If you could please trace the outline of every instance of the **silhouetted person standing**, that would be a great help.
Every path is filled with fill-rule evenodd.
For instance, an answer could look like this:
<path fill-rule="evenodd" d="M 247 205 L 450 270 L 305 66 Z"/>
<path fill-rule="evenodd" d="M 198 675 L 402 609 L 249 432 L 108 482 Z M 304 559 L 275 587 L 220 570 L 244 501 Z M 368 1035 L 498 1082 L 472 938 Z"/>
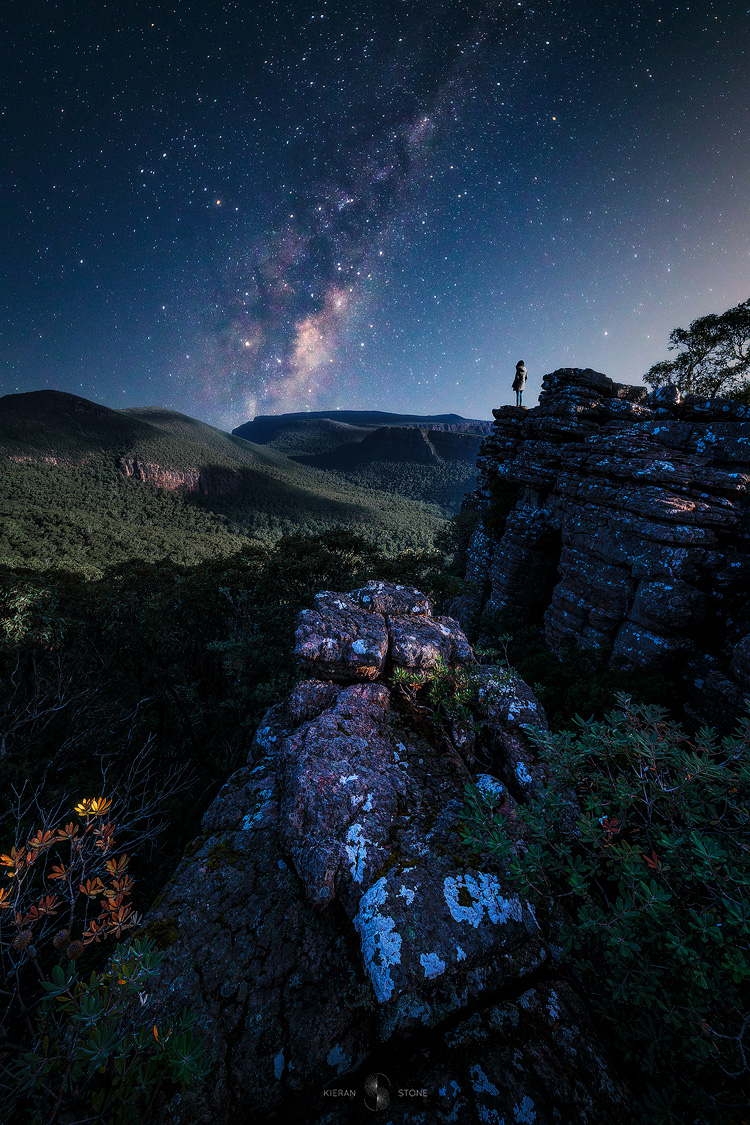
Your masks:
<path fill-rule="evenodd" d="M 527 370 L 523 360 L 517 362 L 514 380 L 512 386 L 516 393 L 516 406 L 519 407 L 522 405 L 522 396 L 525 388 L 527 377 Z"/>

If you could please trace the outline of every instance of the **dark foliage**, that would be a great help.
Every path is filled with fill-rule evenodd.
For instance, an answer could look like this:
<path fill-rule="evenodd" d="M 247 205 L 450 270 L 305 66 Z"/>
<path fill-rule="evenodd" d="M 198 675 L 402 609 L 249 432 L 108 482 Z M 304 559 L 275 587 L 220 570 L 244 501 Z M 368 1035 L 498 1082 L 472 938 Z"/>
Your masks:
<path fill-rule="evenodd" d="M 685 690 L 682 681 L 661 670 L 650 668 L 626 670 L 610 665 L 604 652 L 591 653 L 579 648 L 571 641 L 564 644 L 559 655 L 553 652 L 546 643 L 542 626 L 524 624 L 511 614 L 506 613 L 483 643 L 500 650 L 504 658 L 534 690 L 544 708 L 552 728 L 558 730 L 569 725 L 578 716 L 599 718 L 614 706 L 617 694 L 625 691 L 634 701 L 650 704 L 668 703 L 671 712 L 675 717 L 680 714 Z"/>
<path fill-rule="evenodd" d="M 198 832 L 201 815 L 229 774 L 244 763 L 252 736 L 266 708 L 285 697 L 299 675 L 291 655 L 296 614 L 322 589 L 349 589 L 373 577 L 409 582 L 432 596 L 441 611 L 462 588 L 463 556 L 476 516 L 465 511 L 448 524 L 429 508 L 339 482 L 311 506 L 311 489 L 259 479 L 255 498 L 198 499 L 124 479 L 110 462 L 101 460 L 75 466 L 6 463 L 1 479 L 0 586 L 0 754 L 6 782 L 0 795 L 0 837 L 6 850 L 17 832 L 31 831 L 40 813 L 100 793 L 103 771 L 112 791 L 129 787 L 136 760 L 158 800 L 163 830 L 142 833 L 139 847 L 128 846 L 137 908 L 147 909 Z M 505 619 L 487 639 L 536 691 L 557 734 L 578 715 L 601 719 L 623 691 L 645 704 L 669 702 L 675 717 L 681 705 L 679 686 L 650 670 L 633 674 L 610 668 L 570 646 L 558 658 L 547 649 L 541 629 Z M 592 769 L 601 767 L 600 742 L 564 743 L 570 787 L 588 786 Z M 569 874 L 554 857 L 555 840 L 545 835 L 539 860 L 556 895 L 565 893 Z M 690 808 L 690 832 L 710 832 L 720 806 L 712 799 Z M 514 501 L 513 486 L 502 482 L 492 495 L 492 517 L 500 530 Z M 662 850 L 672 848 L 680 863 L 684 827 L 665 823 Z M 616 1006 L 617 979 L 600 974 L 601 1003 Z M 682 1003 L 675 977 L 668 975 L 660 986 L 667 1003 Z M 592 853 L 588 895 L 598 894 L 600 852 Z M 648 1050 L 647 1035 L 632 1018 L 632 1051 Z M 103 972 L 106 960 L 87 950 L 80 970 Z M 680 744 L 662 768 L 666 780 L 685 759 Z M 644 924 L 663 934 L 657 899 Z M 607 928 L 606 904 L 596 900 L 597 923 Z M 628 776 L 628 736 L 623 742 L 622 771 Z M 693 879 L 691 892 L 707 899 L 708 890 Z M 595 966 L 597 954 L 587 945 L 585 954 Z M 711 743 L 709 757 L 725 752 Z M 690 882 L 675 865 L 675 879 Z"/>
<path fill-rule="evenodd" d="M 534 735 L 541 755 L 561 792 L 576 795 L 573 832 L 570 801 L 549 796 L 522 806 L 519 815 L 527 844 L 515 849 L 491 803 L 468 788 L 463 840 L 501 862 L 522 896 L 565 911 L 563 962 L 588 998 L 643 1102 L 643 1121 L 659 1125 L 737 1125 L 744 1120 L 750 1089 L 747 1038 L 750 1027 L 750 822 L 746 813 L 750 791 L 750 719 L 745 718 L 733 736 L 719 737 L 705 728 L 691 737 L 660 708 L 637 705 L 622 694 L 603 722 L 576 720 L 573 730 Z"/>
<path fill-rule="evenodd" d="M 668 350 L 679 352 L 674 359 L 659 362 L 651 367 L 644 377 L 645 382 L 654 389 L 669 384 L 676 386 L 683 394 L 694 394 L 705 397 L 719 396 L 746 401 L 750 390 L 750 298 L 720 314 L 709 314 L 692 321 L 688 329 L 676 328 L 670 333 Z"/>

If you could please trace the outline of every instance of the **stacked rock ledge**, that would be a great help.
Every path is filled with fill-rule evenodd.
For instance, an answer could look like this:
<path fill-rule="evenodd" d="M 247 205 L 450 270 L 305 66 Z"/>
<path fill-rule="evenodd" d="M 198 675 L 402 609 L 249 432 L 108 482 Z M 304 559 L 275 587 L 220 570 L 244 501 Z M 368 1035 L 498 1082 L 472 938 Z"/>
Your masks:
<path fill-rule="evenodd" d="M 284 703 L 270 709 L 256 732 L 247 767 L 231 776 L 205 815 L 202 835 L 181 865 L 151 921 L 168 921 L 176 935 L 146 1004 L 156 1020 L 190 1006 L 215 1053 L 211 1075 L 200 1090 L 158 1107 L 164 1121 L 186 1123 L 277 1120 L 305 1123 L 359 1121 L 363 1110 L 363 1079 L 372 1071 L 386 1071 L 394 1087 L 427 1090 L 421 1101 L 393 1098 L 382 1122 L 607 1122 L 630 1118 L 630 1097 L 605 1060 L 579 996 L 559 979 L 554 953 L 557 928 L 510 888 L 502 872 L 463 847 L 458 830 L 467 784 L 483 795 L 514 836 L 518 801 L 542 799 L 547 782 L 525 733 L 530 725 L 547 726 L 543 711 L 527 685 L 507 669 L 478 667 L 480 732 L 469 750 L 458 733 L 425 720 L 412 723 L 383 678 L 386 669 L 476 664 L 476 658 L 457 621 L 436 615 L 428 598 L 410 587 L 373 581 L 349 594 L 325 592 L 300 616 L 295 651 L 308 676 Z M 355 1098 L 334 1102 L 327 1092 L 335 1088 L 355 1089 Z"/>
<path fill-rule="evenodd" d="M 480 515 L 468 549 L 467 574 L 478 594 L 454 607 L 462 621 L 479 613 L 480 631 L 490 635 L 503 615 L 543 625 L 548 642 L 557 651 L 567 638 L 625 668 L 660 666 L 683 678 L 694 716 L 720 727 L 731 726 L 744 707 L 750 672 L 750 408 L 725 400 L 684 397 L 672 386 L 649 393 L 645 387 L 622 385 L 591 369 L 561 369 L 545 376 L 538 407 L 527 411 L 507 406 L 494 410 L 495 426 L 480 448 L 478 488 L 464 503 Z"/>

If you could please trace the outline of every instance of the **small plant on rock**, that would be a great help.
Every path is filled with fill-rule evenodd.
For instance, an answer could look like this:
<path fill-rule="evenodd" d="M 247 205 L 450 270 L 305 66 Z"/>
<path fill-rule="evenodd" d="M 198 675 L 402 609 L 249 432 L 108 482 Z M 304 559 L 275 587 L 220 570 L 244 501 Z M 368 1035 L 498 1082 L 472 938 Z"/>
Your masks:
<path fill-rule="evenodd" d="M 440 656 L 431 667 L 424 669 L 397 668 L 393 673 L 392 682 L 411 703 L 416 704 L 423 698 L 432 709 L 450 719 L 471 719 L 471 705 L 476 702 L 477 694 L 476 677 L 470 668 L 462 665 L 450 665 Z"/>

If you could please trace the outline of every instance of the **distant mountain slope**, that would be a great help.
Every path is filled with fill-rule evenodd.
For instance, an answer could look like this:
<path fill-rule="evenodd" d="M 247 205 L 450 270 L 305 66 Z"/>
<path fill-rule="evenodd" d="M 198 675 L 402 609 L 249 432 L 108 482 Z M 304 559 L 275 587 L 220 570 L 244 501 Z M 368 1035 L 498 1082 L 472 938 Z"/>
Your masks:
<path fill-rule="evenodd" d="M 278 448 L 282 442 L 285 452 L 304 454 L 329 452 L 338 446 L 361 440 L 369 433 L 381 427 L 417 427 L 423 429 L 450 429 L 455 431 L 482 434 L 489 433 L 493 424 L 489 421 L 466 419 L 455 413 L 423 416 L 373 411 L 333 411 L 301 412 L 270 416 L 260 416 L 236 428 L 233 433 L 257 444 L 271 444 Z"/>
<path fill-rule="evenodd" d="M 43 390 L 21 394 L 10 394 L 0 398 L 0 447 L 6 454 L 54 456 L 77 458 L 112 450 L 131 448 L 140 441 L 154 436 L 153 428 L 142 421 L 75 395 L 53 390 Z"/>
<path fill-rule="evenodd" d="M 53 457 L 71 463 L 82 464 L 102 455 L 112 458 L 126 457 L 160 463 L 173 468 L 188 468 L 211 464 L 227 467 L 273 463 L 277 460 L 275 454 L 178 412 L 155 408 L 114 410 L 75 395 L 51 390 L 0 397 L 0 452 L 21 456 Z"/>
<path fill-rule="evenodd" d="M 291 456 L 317 455 L 335 451 L 348 445 L 358 443 L 374 430 L 368 427 L 349 424 L 331 419 L 318 419 L 312 422 L 305 420 L 291 422 L 287 425 L 275 427 L 253 429 L 253 423 L 247 423 L 252 428 L 248 432 L 256 435 L 245 438 L 269 449 L 273 449 Z"/>
<path fill-rule="evenodd" d="M 276 450 L 305 465 L 337 474 L 355 487 L 380 489 L 416 500 L 439 504 L 447 514 L 457 511 L 463 496 L 475 488 L 477 456 L 481 439 L 493 429 L 490 421 L 466 419 L 454 413 L 422 416 L 373 411 L 342 410 L 292 413 L 275 416 L 260 416 L 232 431 L 265 448 Z"/>
<path fill-rule="evenodd" d="M 317 455 L 296 458 L 304 463 L 325 468 L 346 469 L 359 465 L 385 461 L 404 463 L 411 462 L 428 465 L 436 465 L 443 461 L 461 461 L 470 463 L 475 466 L 482 438 L 480 434 L 431 429 L 413 426 L 383 426 L 367 433 L 361 440 L 344 444 L 335 449 Z"/>
<path fill-rule="evenodd" d="M 360 480 L 294 461 L 272 447 L 257 445 L 176 412 L 154 408 L 116 411 L 63 392 L 44 391 L 0 397 L 0 564 L 33 566 L 52 565 L 99 572 L 112 562 L 167 557 L 183 562 L 233 553 L 250 539 L 268 541 L 295 531 L 314 533 L 332 526 L 345 527 L 378 541 L 386 552 L 431 545 L 446 516 L 426 491 L 400 487 L 385 492 L 379 474 Z"/>

